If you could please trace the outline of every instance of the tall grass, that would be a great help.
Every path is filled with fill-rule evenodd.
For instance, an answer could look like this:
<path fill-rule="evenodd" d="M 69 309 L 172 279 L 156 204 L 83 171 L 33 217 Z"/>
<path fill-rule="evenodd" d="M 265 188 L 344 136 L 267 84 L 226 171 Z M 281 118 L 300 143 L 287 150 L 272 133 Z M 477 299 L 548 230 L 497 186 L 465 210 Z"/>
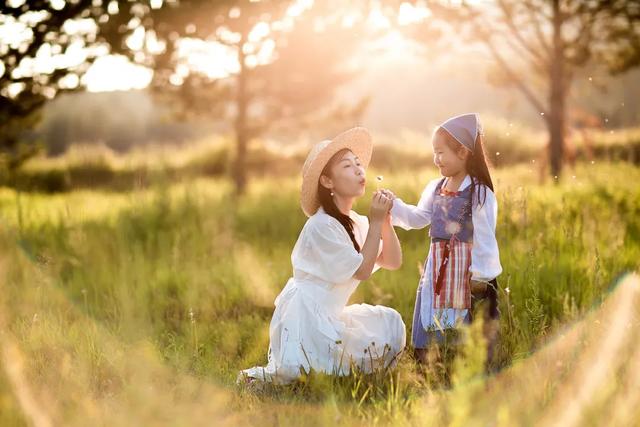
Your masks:
<path fill-rule="evenodd" d="M 102 145 L 73 146 L 62 156 L 51 158 L 41 156 L 30 159 L 22 169 L 13 174 L 0 167 L 0 185 L 32 192 L 55 193 L 81 189 L 102 189 L 116 191 L 128 191 L 148 187 L 165 176 L 174 181 L 187 181 L 201 177 L 228 177 L 235 152 L 233 137 L 221 135 L 191 142 L 184 146 L 145 146 L 126 153 L 118 153 Z M 505 167 L 527 164 L 544 169 L 548 136 L 544 132 L 534 130 L 523 124 L 489 116 L 483 116 L 487 156 L 495 167 Z M 375 133 L 374 138 L 376 146 L 372 161 L 380 173 L 391 173 L 400 170 L 410 170 L 417 173 L 432 161 L 431 134 L 405 130 L 389 136 Z M 579 161 L 626 161 L 636 165 L 640 163 L 640 131 L 636 128 L 610 130 L 587 130 L 573 133 L 568 139 Z M 247 152 L 246 165 L 254 178 L 275 177 L 290 177 L 298 174 L 310 146 L 309 141 L 297 140 L 256 140 L 251 142 Z"/>
<path fill-rule="evenodd" d="M 556 370 L 537 368 L 548 389 L 518 388 L 527 402 L 541 395 L 536 411 L 514 404 L 505 384 L 532 378 L 517 367 L 551 357 L 539 349 L 604 301 L 620 274 L 638 269 L 640 248 L 640 170 L 624 163 L 583 165 L 557 186 L 537 186 L 534 172 L 526 165 L 496 171 L 499 206 L 498 237 L 504 271 L 500 281 L 501 337 L 497 362 L 507 378 L 496 384 L 483 376 L 482 338 L 477 325 L 463 332 L 464 344 L 425 368 L 416 367 L 407 351 L 395 370 L 337 378 L 314 373 L 291 387 L 267 387 L 262 390 L 233 389 L 238 369 L 265 363 L 272 301 L 291 274 L 290 251 L 306 218 L 299 209 L 297 178 L 275 178 L 256 181 L 245 198 L 233 198 L 231 184 L 223 179 L 199 179 L 177 184 L 160 181 L 151 187 L 128 193 L 73 191 L 64 195 L 16 194 L 7 188 L 0 191 L 2 280 L 0 327 L 4 336 L 16 343 L 24 377 L 48 418 L 59 424 L 131 425 L 152 424 L 189 425 L 219 423 L 318 425 L 340 422 L 351 424 L 468 424 L 530 422 L 554 405 L 552 395 L 563 387 L 563 376 L 555 377 Z M 427 252 L 427 231 L 400 232 L 405 264 L 398 272 L 381 271 L 359 286 L 351 301 L 385 304 L 396 308 L 410 326 L 420 264 Z M 384 183 L 408 202 L 415 202 L 434 170 L 386 174 Z M 0 424 L 17 424 L 31 420 L 16 399 L 15 386 L 0 373 Z M 565 363 L 583 360 L 572 352 L 584 347 L 576 344 L 561 347 Z M 508 402 L 494 412 L 484 396 L 488 386 L 492 397 Z M 367 196 L 356 205 L 356 211 L 367 213 Z M 612 402 L 621 399 L 618 388 L 606 395 Z"/>

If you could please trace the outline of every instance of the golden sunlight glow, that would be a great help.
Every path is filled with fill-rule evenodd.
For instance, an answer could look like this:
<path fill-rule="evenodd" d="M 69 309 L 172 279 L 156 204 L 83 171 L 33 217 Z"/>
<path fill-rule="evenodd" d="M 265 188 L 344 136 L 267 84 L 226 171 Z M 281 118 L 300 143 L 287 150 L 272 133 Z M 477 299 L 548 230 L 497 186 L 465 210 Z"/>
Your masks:
<path fill-rule="evenodd" d="M 431 16 L 431 13 L 424 4 L 421 4 L 416 6 L 412 4 L 404 2 L 400 5 L 398 16 L 398 24 L 402 26 L 411 24 L 419 22 Z"/>
<path fill-rule="evenodd" d="M 171 79 L 171 84 L 180 85 L 191 70 L 203 73 L 212 79 L 223 78 L 239 71 L 237 55 L 234 49 L 215 42 L 207 42 L 195 39 L 185 39 L 180 42 L 178 53 L 182 59 Z M 82 79 L 89 91 L 104 91 L 138 89 L 146 87 L 152 79 L 153 72 L 141 66 L 133 64 L 121 56 L 106 55 L 97 60 Z M 390 54 L 387 59 L 395 60 L 411 55 L 407 42 L 401 34 L 392 28 L 397 25 L 403 26 L 420 22 L 431 15 L 424 3 L 411 4 L 406 2 L 401 4 L 396 19 L 391 20 L 379 7 L 374 8 L 365 18 L 368 25 L 373 29 L 388 30 L 388 34 L 377 43 L 378 47 L 388 50 Z M 299 0 L 288 8 L 284 19 L 270 24 L 263 21 L 256 24 L 249 35 L 249 42 L 244 48 L 247 66 L 252 67 L 267 63 L 271 60 L 275 49 L 275 42 L 269 38 L 273 30 L 290 27 L 292 21 L 313 6 L 314 0 Z M 142 29 L 138 29 L 127 41 L 128 47 L 135 50 L 148 49 L 156 50 L 160 46 Z M 350 14 L 346 14 L 342 20 L 342 25 L 349 27 L 362 17 L 356 9 Z M 236 34 L 222 30 L 220 36 L 233 43 Z M 72 76 L 64 82 L 66 88 L 78 84 Z M 78 27 L 77 31 L 83 31 L 79 24 L 71 23 L 72 29 Z M 81 52 L 76 52 L 76 57 L 66 59 L 78 61 Z M 153 7 L 157 7 L 163 3 L 159 0 L 153 2 Z"/>
<path fill-rule="evenodd" d="M 287 9 L 287 15 L 291 17 L 296 17 L 302 14 L 306 10 L 312 7 L 314 2 L 313 0 L 299 0 Z"/>
<path fill-rule="evenodd" d="M 117 55 L 107 55 L 97 59 L 84 76 L 82 80 L 88 90 L 92 92 L 122 90 L 141 89 L 145 87 L 150 83 L 152 76 L 152 71 L 144 67 L 130 63 L 126 57 Z"/>
<path fill-rule="evenodd" d="M 383 29 L 388 28 L 391 26 L 389 19 L 385 16 L 379 8 L 374 8 L 370 13 L 367 20 L 368 24 L 375 28 Z"/>

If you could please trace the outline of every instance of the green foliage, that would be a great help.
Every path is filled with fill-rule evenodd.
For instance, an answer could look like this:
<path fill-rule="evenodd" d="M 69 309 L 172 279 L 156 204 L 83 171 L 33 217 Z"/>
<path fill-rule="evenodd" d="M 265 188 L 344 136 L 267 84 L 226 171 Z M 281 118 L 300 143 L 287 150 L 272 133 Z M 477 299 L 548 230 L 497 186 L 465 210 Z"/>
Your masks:
<path fill-rule="evenodd" d="M 144 408 L 163 402 L 157 393 L 145 397 L 143 384 L 164 384 L 165 394 L 197 400 L 198 390 L 233 386 L 239 369 L 265 363 L 273 300 L 291 274 L 290 251 L 306 218 L 299 209 L 297 179 L 273 178 L 254 183 L 245 198 L 232 198 L 231 183 L 224 179 L 195 180 L 171 185 L 162 177 L 149 188 L 126 194 L 75 190 L 63 195 L 23 194 L 18 201 L 11 190 L 0 191 L 4 283 L 2 299 L 7 328 L 25 353 L 30 384 L 63 395 L 71 418 L 80 408 L 115 399 L 132 405 L 122 412 L 144 424 L 158 420 L 153 413 L 164 414 L 173 404 L 143 411 L 135 402 L 145 401 Z M 569 179 L 553 187 L 534 185 L 532 173 L 521 167 L 498 170 L 495 176 L 500 207 L 497 233 L 504 271 L 500 278 L 501 337 L 496 362 L 502 369 L 530 357 L 552 335 L 602 302 L 619 274 L 638 268 L 640 231 L 640 194 L 638 169 L 625 164 L 580 166 L 576 180 Z M 241 388 L 221 410 L 245 412 L 269 410 L 261 421 L 268 424 L 292 424 L 308 417 L 317 426 L 342 417 L 364 423 L 415 423 L 426 418 L 457 426 L 476 416 L 477 400 L 485 388 L 483 339 L 477 322 L 446 348 L 440 361 L 417 369 L 408 349 L 395 369 L 340 378 L 313 373 L 288 387 L 266 386 L 259 390 Z M 387 304 L 399 310 L 410 330 L 419 267 L 427 252 L 426 231 L 400 232 L 405 261 L 400 271 L 381 271 L 360 285 L 351 301 Z M 386 177 L 384 183 L 408 202 L 416 202 L 424 184 L 435 175 L 430 169 L 418 173 L 402 172 Z M 11 407 L 11 394 L 0 378 L 0 404 Z M 364 214 L 369 206 L 365 196 L 355 209 Z M 63 381 L 57 374 L 75 366 Z M 194 381 L 201 385 L 188 388 L 183 381 Z M 23 220 L 18 222 L 18 202 Z M 286 422 L 278 413 L 287 413 Z"/>

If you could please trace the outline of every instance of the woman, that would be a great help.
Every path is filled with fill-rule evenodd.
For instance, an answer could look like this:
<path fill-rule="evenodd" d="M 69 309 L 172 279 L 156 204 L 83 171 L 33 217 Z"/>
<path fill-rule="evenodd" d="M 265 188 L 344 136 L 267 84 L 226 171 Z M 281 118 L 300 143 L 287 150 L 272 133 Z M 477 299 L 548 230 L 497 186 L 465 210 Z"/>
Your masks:
<path fill-rule="evenodd" d="M 371 136 L 365 128 L 354 128 L 343 133 L 330 141 L 323 141 L 313 148 L 304 164 L 301 203 L 304 212 L 308 217 L 292 252 L 293 275 L 275 301 L 275 310 L 270 326 L 270 342 L 267 367 L 255 367 L 241 371 L 241 377 L 248 381 L 255 379 L 286 384 L 301 375 L 301 369 L 308 373 L 311 369 L 329 374 L 348 375 L 353 365 L 366 372 L 392 364 L 405 345 L 405 326 L 398 312 L 387 307 L 364 304 L 345 305 L 361 280 L 367 279 L 377 268 L 398 269 L 402 260 L 400 245 L 391 223 L 390 212 L 392 200 L 380 191 L 373 195 L 369 217 L 362 216 L 351 210 L 353 203 L 365 193 L 365 170 L 371 158 L 372 148 Z"/>

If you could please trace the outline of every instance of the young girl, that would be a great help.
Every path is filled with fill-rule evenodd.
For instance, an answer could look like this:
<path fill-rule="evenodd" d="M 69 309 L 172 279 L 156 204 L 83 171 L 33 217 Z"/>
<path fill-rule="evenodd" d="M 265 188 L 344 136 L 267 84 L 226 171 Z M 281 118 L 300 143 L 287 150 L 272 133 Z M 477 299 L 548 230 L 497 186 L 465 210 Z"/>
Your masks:
<path fill-rule="evenodd" d="M 465 114 L 448 120 L 436 129 L 432 141 L 435 163 L 443 177 L 429 182 L 422 194 L 417 206 L 407 204 L 396 197 L 392 209 L 393 225 L 407 229 L 420 229 L 430 224 L 430 249 L 418 287 L 414 312 L 412 338 L 417 360 L 425 363 L 427 345 L 434 340 L 442 342 L 442 330 L 456 327 L 461 322 L 471 322 L 474 302 L 485 298 L 489 304 L 485 317 L 485 332 L 489 341 L 488 362 L 492 360 L 497 331 L 497 283 L 494 279 L 502 272 L 495 232 L 497 212 L 497 203 L 483 148 L 481 125 L 476 114 Z"/>

